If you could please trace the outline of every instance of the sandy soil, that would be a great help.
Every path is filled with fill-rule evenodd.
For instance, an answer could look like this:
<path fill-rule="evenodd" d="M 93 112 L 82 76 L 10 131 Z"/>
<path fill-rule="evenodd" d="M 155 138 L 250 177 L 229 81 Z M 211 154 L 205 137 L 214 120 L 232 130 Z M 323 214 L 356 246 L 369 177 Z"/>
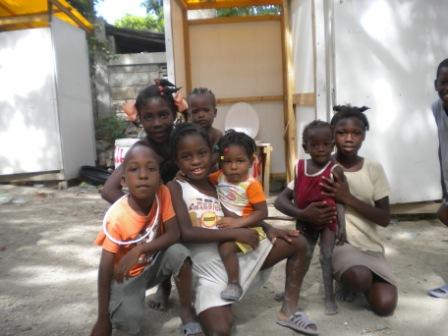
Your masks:
<path fill-rule="evenodd" d="M 94 187 L 88 186 L 73 187 L 63 191 L 44 187 L 16 187 L 1 185 L 0 193 L 0 335 L 88 335 L 96 316 L 96 280 L 100 249 L 91 243 L 100 228 L 101 218 L 107 206 Z M 397 222 L 381 232 L 387 247 L 387 254 L 399 278 L 399 304 L 395 314 L 391 317 L 381 318 L 368 311 L 364 299 L 360 298 L 353 304 L 339 303 L 339 314 L 329 318 L 323 314 L 323 305 L 320 267 L 316 255 L 310 271 L 306 276 L 299 305 L 317 322 L 322 335 L 403 335 L 416 336 L 425 335 L 440 336 L 448 334 L 448 300 L 431 298 L 426 295 L 427 290 L 448 281 L 448 230 L 435 220 L 431 221 Z M 242 303 L 235 305 L 236 324 L 235 335 L 295 335 L 296 333 L 275 324 L 275 317 L 280 304 L 273 300 L 274 293 L 282 289 L 284 264 L 276 266 L 269 281 L 256 293 L 245 298 Z M 148 319 L 145 328 L 145 335 L 177 335 L 180 322 L 176 315 L 178 305 L 177 294 L 172 293 L 169 312 L 163 313 L 147 310 Z M 289 224 L 277 222 L 280 226 Z M 276 211 L 270 208 L 271 215 Z"/>

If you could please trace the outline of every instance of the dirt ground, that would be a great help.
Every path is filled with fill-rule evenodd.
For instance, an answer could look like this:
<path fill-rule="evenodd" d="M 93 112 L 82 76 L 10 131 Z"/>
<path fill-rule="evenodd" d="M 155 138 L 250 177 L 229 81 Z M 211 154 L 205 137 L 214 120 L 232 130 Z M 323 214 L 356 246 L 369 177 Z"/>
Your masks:
<path fill-rule="evenodd" d="M 101 220 L 107 205 L 100 197 L 96 188 L 88 185 L 74 187 L 61 191 L 43 186 L 23 187 L 0 185 L 0 335 L 88 335 L 96 317 L 96 280 L 100 249 L 92 243 L 100 227 Z M 312 319 L 317 322 L 321 335 L 373 335 L 440 336 L 448 334 L 448 299 L 435 299 L 427 296 L 426 290 L 448 282 L 448 230 L 437 221 L 396 222 L 381 232 L 387 248 L 387 255 L 399 279 L 399 304 L 394 316 L 381 318 L 368 311 L 364 299 L 360 298 L 351 304 L 339 303 L 339 314 L 328 318 L 323 313 L 323 294 L 320 267 L 316 256 L 305 280 L 301 294 L 300 305 Z M 281 305 L 273 300 L 274 293 L 282 289 L 284 264 L 278 264 L 265 286 L 235 306 L 236 324 L 235 335 L 297 335 L 293 332 L 275 324 L 275 315 Z M 164 313 L 147 310 L 148 319 L 145 328 L 145 335 L 178 335 L 180 322 L 176 315 L 178 304 L 177 295 L 174 291 L 170 301 L 170 309 Z M 286 225 L 291 222 L 276 222 L 277 225 Z M 271 205 L 270 214 L 277 214 Z"/>

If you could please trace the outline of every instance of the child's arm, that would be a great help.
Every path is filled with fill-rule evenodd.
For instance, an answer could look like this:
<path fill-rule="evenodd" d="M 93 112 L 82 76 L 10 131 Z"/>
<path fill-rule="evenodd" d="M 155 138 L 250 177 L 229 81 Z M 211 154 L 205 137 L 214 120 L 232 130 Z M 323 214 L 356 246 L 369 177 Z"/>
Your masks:
<path fill-rule="evenodd" d="M 109 310 L 110 290 L 113 273 L 114 266 L 115 254 L 107 251 L 103 249 L 101 256 L 98 274 L 98 317 L 90 336 L 110 335 L 112 330 L 111 323 L 109 315 Z"/>
<path fill-rule="evenodd" d="M 323 201 L 319 202 L 314 202 L 304 209 L 299 209 L 293 203 L 294 195 L 294 191 L 287 186 L 276 199 L 274 204 L 275 208 L 286 215 L 290 216 L 311 224 L 315 230 L 321 230 L 330 223 L 337 214 L 336 208 L 330 206 Z"/>
<path fill-rule="evenodd" d="M 129 271 L 137 262 L 141 254 L 151 255 L 156 253 L 159 251 L 164 250 L 175 243 L 179 241 L 180 234 L 177 222 L 176 217 L 173 218 L 165 222 L 164 223 L 165 232 L 148 243 L 138 244 L 132 249 L 119 261 L 118 266 L 116 272 L 116 278 L 117 282 L 122 282 L 127 275 Z"/>
<path fill-rule="evenodd" d="M 250 215 L 246 216 L 239 216 L 229 211 L 223 206 L 222 206 L 225 217 L 220 220 L 217 225 L 220 228 L 246 228 L 250 227 L 259 226 L 261 221 L 265 219 L 268 215 L 268 210 L 267 205 L 265 201 L 259 203 L 253 204 L 254 211 Z"/>
<path fill-rule="evenodd" d="M 172 203 L 178 220 L 181 237 L 182 242 L 197 243 L 203 243 L 229 241 L 239 241 L 243 243 L 249 244 L 252 248 L 256 248 L 259 242 L 257 233 L 255 231 L 246 229 L 218 230 L 209 229 L 193 226 L 187 208 L 183 199 L 181 186 L 174 180 L 168 183 L 172 199 Z"/>
<path fill-rule="evenodd" d="M 346 239 L 346 230 L 345 213 L 345 209 L 344 205 L 338 202 L 336 203 L 337 217 L 338 227 L 337 229 L 336 242 L 339 246 L 340 245 L 344 244 L 347 240 Z M 345 177 L 343 169 L 339 166 L 338 165 L 333 168 L 333 176 L 337 176 L 335 177 L 340 180 L 345 180 Z"/>
<path fill-rule="evenodd" d="M 355 197 L 350 191 L 346 177 L 338 176 L 338 174 L 334 174 L 334 180 L 329 178 L 325 178 L 323 186 L 325 190 L 324 195 L 335 198 L 336 201 L 352 208 L 364 217 L 380 226 L 387 227 L 389 224 L 390 220 L 389 197 L 387 196 L 374 202 L 374 206 L 371 205 Z"/>
<path fill-rule="evenodd" d="M 122 190 L 122 184 L 121 184 L 123 173 L 123 165 L 120 165 L 109 177 L 103 187 L 101 194 L 102 198 L 108 202 L 112 204 L 125 194 Z"/>

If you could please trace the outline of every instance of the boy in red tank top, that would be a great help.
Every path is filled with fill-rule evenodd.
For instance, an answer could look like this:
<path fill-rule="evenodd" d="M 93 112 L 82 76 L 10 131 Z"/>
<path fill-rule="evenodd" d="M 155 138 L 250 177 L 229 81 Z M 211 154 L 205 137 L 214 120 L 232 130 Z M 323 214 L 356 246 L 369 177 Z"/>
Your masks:
<path fill-rule="evenodd" d="M 336 206 L 338 215 L 323 229 L 319 231 L 315 231 L 312 227 L 305 222 L 301 222 L 297 221 L 297 228 L 306 236 L 309 241 L 315 242 L 320 238 L 320 261 L 322 269 L 325 294 L 325 311 L 327 315 L 337 314 L 337 306 L 335 300 L 332 269 L 332 253 L 336 240 L 341 243 L 345 240 L 345 230 L 344 209 L 342 205 L 336 203 L 334 199 L 323 195 L 321 184 L 324 177 L 331 177 L 334 173 L 343 178 L 343 169 L 333 161 L 331 156 L 334 146 L 334 141 L 333 132 L 330 125 L 326 122 L 315 120 L 306 126 L 303 132 L 303 147 L 305 151 L 312 158 L 305 160 L 299 160 L 295 169 L 295 179 L 287 186 L 294 190 L 295 205 L 300 209 L 304 209 L 313 202 L 324 202 L 330 205 Z M 311 259 L 313 253 L 308 257 Z"/>

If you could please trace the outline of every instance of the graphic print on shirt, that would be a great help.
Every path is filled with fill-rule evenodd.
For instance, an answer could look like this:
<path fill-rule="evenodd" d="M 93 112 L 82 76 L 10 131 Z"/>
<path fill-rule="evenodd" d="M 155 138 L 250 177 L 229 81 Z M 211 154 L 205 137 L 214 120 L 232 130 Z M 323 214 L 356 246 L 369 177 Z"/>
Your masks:
<path fill-rule="evenodd" d="M 212 229 L 217 229 L 217 223 L 220 218 L 221 208 L 219 202 L 215 200 L 209 198 L 205 198 L 197 197 L 189 207 L 188 210 L 193 227 L 194 226 Z"/>

